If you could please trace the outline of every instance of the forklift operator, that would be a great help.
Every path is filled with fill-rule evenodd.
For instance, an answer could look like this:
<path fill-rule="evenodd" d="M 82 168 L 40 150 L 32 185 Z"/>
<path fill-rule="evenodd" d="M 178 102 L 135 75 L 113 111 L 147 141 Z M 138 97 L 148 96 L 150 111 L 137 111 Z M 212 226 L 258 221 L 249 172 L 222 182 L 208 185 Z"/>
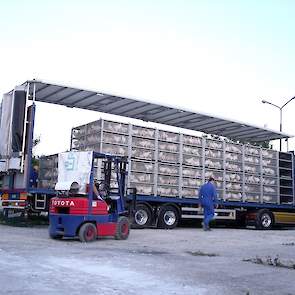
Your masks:
<path fill-rule="evenodd" d="M 98 183 L 96 180 L 93 185 L 93 199 L 95 200 L 99 200 L 104 201 L 104 199 L 107 195 L 107 193 L 105 189 L 100 189 L 100 186 L 104 184 L 102 183 Z"/>

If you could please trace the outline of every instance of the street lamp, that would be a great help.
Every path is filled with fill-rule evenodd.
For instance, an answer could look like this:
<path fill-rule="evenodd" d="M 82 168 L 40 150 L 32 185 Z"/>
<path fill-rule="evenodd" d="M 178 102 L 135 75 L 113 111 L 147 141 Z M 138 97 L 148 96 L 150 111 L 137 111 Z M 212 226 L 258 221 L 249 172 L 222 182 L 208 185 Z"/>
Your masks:
<path fill-rule="evenodd" d="M 295 97 L 293 97 L 286 102 L 286 103 L 281 106 L 281 107 L 268 101 L 264 100 L 262 100 L 262 103 L 271 105 L 279 109 L 280 111 L 280 132 L 282 132 L 282 111 L 284 107 L 294 99 L 295 99 Z M 280 152 L 282 149 L 282 140 L 280 137 Z"/>

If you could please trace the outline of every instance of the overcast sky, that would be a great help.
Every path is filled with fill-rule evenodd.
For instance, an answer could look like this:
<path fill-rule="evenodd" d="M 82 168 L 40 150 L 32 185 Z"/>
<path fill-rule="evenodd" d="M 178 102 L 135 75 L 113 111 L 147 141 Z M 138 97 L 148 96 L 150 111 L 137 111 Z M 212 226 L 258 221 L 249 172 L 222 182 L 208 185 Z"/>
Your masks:
<path fill-rule="evenodd" d="M 280 0 L 240 1 L 236 0 L 180 1 L 169 0 L 129 1 L 95 0 L 73 1 L 60 0 L 42 1 L 0 0 L 0 93 L 6 92 L 25 80 L 35 78 L 55 81 L 65 85 L 69 84 L 96 90 L 145 99 L 151 99 L 160 103 L 176 104 L 191 109 L 274 129 L 279 130 L 279 110 L 261 103 L 261 99 L 266 99 L 276 104 L 281 105 L 295 95 L 295 41 L 294 37 L 295 25 L 295 1 Z M 68 109 L 61 107 L 45 105 L 38 107 L 36 133 L 41 135 L 41 142 L 37 153 L 53 153 L 63 151 L 69 147 L 70 133 L 71 127 L 100 118 L 100 114 Z M 283 132 L 295 134 L 295 99 L 284 109 L 283 120 Z M 290 142 L 290 149 L 295 149 L 295 140 Z"/>

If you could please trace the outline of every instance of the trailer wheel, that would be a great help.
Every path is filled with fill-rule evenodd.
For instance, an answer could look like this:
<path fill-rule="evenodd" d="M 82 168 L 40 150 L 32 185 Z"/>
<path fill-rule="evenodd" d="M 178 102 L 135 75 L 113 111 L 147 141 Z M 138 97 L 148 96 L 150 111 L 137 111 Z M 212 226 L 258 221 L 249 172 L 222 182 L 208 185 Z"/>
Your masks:
<path fill-rule="evenodd" d="M 97 231 L 96 226 L 92 223 L 84 223 L 79 230 L 79 238 L 81 242 L 91 242 L 95 240 L 96 240 L 97 236 Z"/>
<path fill-rule="evenodd" d="M 261 209 L 263 210 L 259 210 L 256 215 L 255 225 L 256 229 L 267 230 L 271 229 L 274 223 L 274 220 L 273 215 L 270 210 L 265 209 Z"/>
<path fill-rule="evenodd" d="M 128 218 L 124 216 L 120 216 L 117 223 L 116 230 L 115 239 L 120 240 L 124 240 L 128 238 L 130 230 L 130 225 L 129 220 Z"/>
<path fill-rule="evenodd" d="M 133 225 L 135 228 L 139 228 L 141 229 L 150 226 L 152 221 L 152 213 L 148 206 L 147 206 L 143 204 L 138 204 L 136 207 L 134 216 L 133 221 Z"/>
<path fill-rule="evenodd" d="M 176 227 L 179 221 L 179 214 L 176 208 L 172 206 L 164 206 L 160 208 L 160 210 L 158 220 L 158 226 L 159 228 L 172 229 Z"/>

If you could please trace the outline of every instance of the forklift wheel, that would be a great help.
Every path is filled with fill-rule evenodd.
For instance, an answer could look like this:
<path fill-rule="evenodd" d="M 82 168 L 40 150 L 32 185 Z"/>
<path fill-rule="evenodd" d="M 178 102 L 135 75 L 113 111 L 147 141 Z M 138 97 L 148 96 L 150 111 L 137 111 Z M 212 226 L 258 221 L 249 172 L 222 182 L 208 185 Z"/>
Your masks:
<path fill-rule="evenodd" d="M 82 225 L 79 231 L 79 238 L 81 242 L 91 242 L 95 240 L 96 240 L 97 236 L 97 230 L 94 224 L 90 223 L 86 223 Z"/>
<path fill-rule="evenodd" d="M 116 230 L 115 239 L 120 240 L 124 240 L 128 238 L 130 229 L 130 224 L 128 218 L 124 216 L 120 216 L 118 220 Z"/>
<path fill-rule="evenodd" d="M 49 234 L 50 238 L 53 239 L 57 239 L 55 240 L 59 239 L 62 239 L 64 237 L 62 235 L 54 234 Z"/>

